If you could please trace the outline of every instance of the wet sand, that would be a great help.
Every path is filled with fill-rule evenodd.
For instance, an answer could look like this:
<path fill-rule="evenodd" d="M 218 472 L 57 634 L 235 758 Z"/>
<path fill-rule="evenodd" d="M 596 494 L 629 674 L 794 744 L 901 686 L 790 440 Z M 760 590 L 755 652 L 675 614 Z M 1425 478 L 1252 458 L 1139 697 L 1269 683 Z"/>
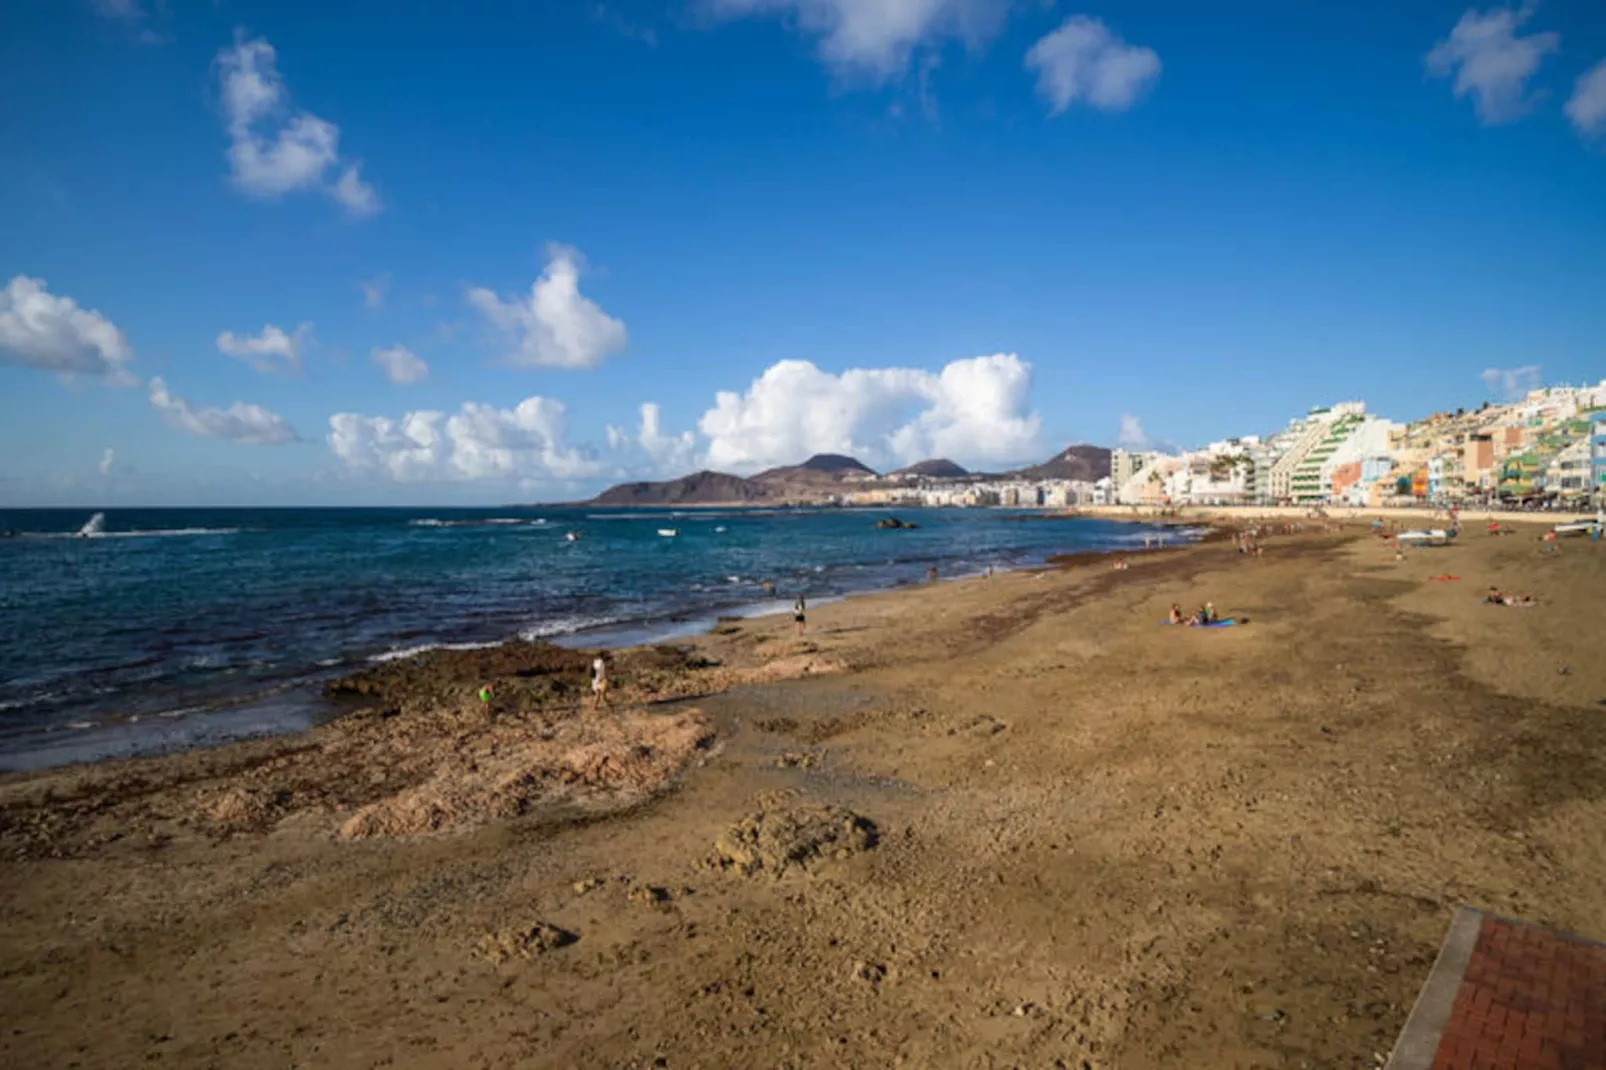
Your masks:
<path fill-rule="evenodd" d="M 7 1066 L 346 1067 L 961 1067 L 1370 1067 L 1389 1051 L 1458 902 L 1606 938 L 1606 546 L 1573 540 L 1551 556 L 1523 529 L 1395 559 L 1379 540 L 1352 531 L 1273 537 L 1259 560 L 1219 543 L 1132 557 L 1122 573 L 1094 560 L 817 606 L 800 641 L 787 618 L 729 621 L 698 642 L 621 654 L 614 711 L 586 712 L 584 660 L 537 644 L 403 665 L 350 685 L 353 714 L 304 736 L 0 780 L 1 1056 Z M 1208 601 L 1247 626 L 1209 631 L 1160 626 L 1171 604 Z M 1539 598 L 1529 609 L 1481 605 L 1489 583 Z M 472 694 L 489 677 L 490 707 Z"/>

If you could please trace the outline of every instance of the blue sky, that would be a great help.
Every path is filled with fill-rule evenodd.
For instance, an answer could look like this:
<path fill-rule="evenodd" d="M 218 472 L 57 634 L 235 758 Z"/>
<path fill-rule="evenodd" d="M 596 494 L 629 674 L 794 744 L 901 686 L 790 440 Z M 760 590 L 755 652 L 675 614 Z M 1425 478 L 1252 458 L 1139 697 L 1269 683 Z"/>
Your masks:
<path fill-rule="evenodd" d="M 1356 397 L 1397 420 L 1486 399 L 1503 368 L 1512 382 L 1599 381 L 1606 367 L 1606 10 L 1592 0 L 1475 8 L 1432 0 L 1341 4 L 935 0 L 469 0 L 455 5 L 159 0 L 15 0 L 0 10 L 0 85 L 7 107 L 0 218 L 0 504 L 470 503 L 571 497 L 624 477 L 655 478 L 707 464 L 739 472 L 850 447 L 883 468 L 940 452 L 977 467 L 1040 459 L 1073 440 L 1114 444 L 1120 432 L 1187 444 L 1272 429 L 1315 403 Z"/>

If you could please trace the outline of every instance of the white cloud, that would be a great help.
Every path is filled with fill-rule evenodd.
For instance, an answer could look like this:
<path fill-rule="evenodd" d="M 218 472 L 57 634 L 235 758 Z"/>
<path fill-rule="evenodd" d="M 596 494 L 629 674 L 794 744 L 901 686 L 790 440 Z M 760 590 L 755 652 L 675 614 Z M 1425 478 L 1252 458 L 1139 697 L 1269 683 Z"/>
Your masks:
<path fill-rule="evenodd" d="M 725 16 L 775 15 L 792 20 L 801 31 L 820 39 L 819 56 L 840 75 L 882 82 L 906 72 L 913 51 L 923 47 L 936 47 L 951 37 L 974 44 L 992 33 L 1007 15 L 1012 0 L 708 0 L 714 13 Z"/>
<path fill-rule="evenodd" d="M 193 406 L 185 399 L 170 394 L 163 379 L 156 377 L 149 381 L 149 398 L 152 405 L 161 412 L 170 425 L 197 435 L 220 438 L 244 444 L 280 444 L 295 441 L 299 438 L 291 425 L 280 416 L 258 405 L 236 402 L 227 409 Z"/>
<path fill-rule="evenodd" d="M 259 372 L 299 371 L 302 346 L 311 329 L 312 324 L 300 324 L 292 334 L 270 324 L 265 326 L 259 335 L 237 335 L 230 331 L 223 331 L 216 339 L 217 348 L 226 355 L 246 361 Z"/>
<path fill-rule="evenodd" d="M 1519 7 L 1495 8 L 1483 13 L 1471 8 L 1463 14 L 1446 39 L 1437 43 L 1424 60 L 1429 73 L 1439 78 L 1454 75 L 1453 91 L 1457 98 L 1472 95 L 1480 119 L 1486 126 L 1515 120 L 1526 113 L 1534 100 L 1527 93 L 1527 82 L 1538 69 L 1546 55 L 1559 49 L 1559 35 L 1551 31 L 1519 37 L 1515 31 L 1533 15 L 1533 2 Z"/>
<path fill-rule="evenodd" d="M 910 368 L 852 369 L 835 376 L 806 361 L 782 361 L 770 367 L 742 394 L 719 392 L 715 405 L 699 420 L 699 429 L 708 440 L 707 463 L 713 467 L 740 471 L 798 462 L 817 452 L 849 453 L 880 467 L 944 455 L 961 463 L 1020 459 L 1037 451 L 1040 418 L 1026 410 L 1031 367 L 1011 353 L 951 362 L 937 374 Z"/>
<path fill-rule="evenodd" d="M 1573 93 L 1563 109 L 1581 136 L 1590 137 L 1606 134 L 1606 60 L 1601 60 L 1577 79 Z"/>
<path fill-rule="evenodd" d="M 115 463 L 115 452 L 113 448 L 107 447 L 104 451 L 101 459 L 98 465 L 98 469 L 101 475 L 105 476 L 111 474 Z"/>
<path fill-rule="evenodd" d="M 354 473 L 380 476 L 400 483 L 484 480 L 514 481 L 531 486 L 545 481 L 589 478 L 603 473 L 603 467 L 585 453 L 565 442 L 565 408 L 559 401 L 531 396 L 509 411 L 470 401 L 452 416 L 438 411 L 412 411 L 397 419 L 340 412 L 330 417 L 329 445 L 336 456 Z"/>
<path fill-rule="evenodd" d="M 571 247 L 555 244 L 549 246 L 546 270 L 533 285 L 528 299 L 513 298 L 504 301 L 488 288 L 469 289 L 466 299 L 495 326 L 517 342 L 517 351 L 509 357 L 511 363 L 522 366 L 545 366 L 567 368 L 591 368 L 599 364 L 608 354 L 624 347 L 628 338 L 624 323 L 605 314 L 599 306 L 579 292 L 578 280 L 585 263 L 580 253 Z"/>
<path fill-rule="evenodd" d="M 1144 430 L 1138 417 L 1131 414 L 1121 414 L 1120 425 L 1116 440 L 1117 447 L 1128 450 L 1139 451 L 1147 450 L 1152 448 L 1151 440 Z"/>
<path fill-rule="evenodd" d="M 382 369 L 392 384 L 403 385 L 415 384 L 428 377 L 429 371 L 427 363 L 402 345 L 397 345 L 387 349 L 375 347 L 371 352 L 371 360 Z"/>
<path fill-rule="evenodd" d="M 0 360 L 57 373 L 97 377 L 118 385 L 131 385 L 135 380 L 125 367 L 134 355 L 122 331 L 98 311 L 81 309 L 72 298 L 49 294 L 45 281 L 17 274 L 0 293 Z"/>
<path fill-rule="evenodd" d="M 1162 64 L 1157 54 L 1150 48 L 1128 45 L 1099 19 L 1079 14 L 1066 19 L 1059 28 L 1039 40 L 1026 54 L 1026 69 L 1037 72 L 1037 91 L 1049 104 L 1051 114 L 1059 115 L 1080 100 L 1099 110 L 1120 111 L 1131 107 L 1158 79 Z"/>
<path fill-rule="evenodd" d="M 610 449 L 617 451 L 639 450 L 645 461 L 644 467 L 652 474 L 679 476 L 698 466 L 697 442 L 694 434 L 689 431 L 676 435 L 663 433 L 661 411 L 659 404 L 649 402 L 639 406 L 640 423 L 638 432 L 634 435 L 622 428 L 609 424 L 606 429 L 606 438 Z"/>
<path fill-rule="evenodd" d="M 1526 365 L 1508 369 L 1490 368 L 1484 370 L 1480 376 L 1486 387 L 1504 401 L 1519 400 L 1541 385 L 1540 375 L 1541 369 L 1539 365 Z"/>
<path fill-rule="evenodd" d="M 376 213 L 382 208 L 377 193 L 371 185 L 363 181 L 360 176 L 360 165 L 352 164 L 343 171 L 332 192 L 336 200 L 355 216 L 368 216 Z"/>
<path fill-rule="evenodd" d="M 237 30 L 234 46 L 220 51 L 216 60 L 226 127 L 231 142 L 227 153 L 233 181 L 244 193 L 271 199 L 299 190 L 321 190 L 339 202 L 353 215 L 364 217 L 380 210 L 377 193 L 360 178 L 358 164 L 348 162 L 332 183 L 328 174 L 341 164 L 339 126 L 306 112 L 290 113 L 288 89 L 276 67 L 276 50 L 263 38 L 248 39 Z"/>
<path fill-rule="evenodd" d="M 390 278 L 388 274 L 382 274 L 370 279 L 359 282 L 359 286 L 363 294 L 365 309 L 379 309 L 383 307 L 389 290 Z"/>

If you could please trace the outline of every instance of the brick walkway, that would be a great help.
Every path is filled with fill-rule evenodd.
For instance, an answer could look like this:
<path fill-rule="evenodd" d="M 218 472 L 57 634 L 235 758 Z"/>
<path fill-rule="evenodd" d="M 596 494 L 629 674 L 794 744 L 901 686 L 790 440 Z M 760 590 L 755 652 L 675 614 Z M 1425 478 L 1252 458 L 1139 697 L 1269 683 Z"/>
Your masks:
<path fill-rule="evenodd" d="M 1388 1070 L 1606 1070 L 1606 945 L 1465 909 L 1458 912 L 1433 970 L 1390 1061 Z"/>

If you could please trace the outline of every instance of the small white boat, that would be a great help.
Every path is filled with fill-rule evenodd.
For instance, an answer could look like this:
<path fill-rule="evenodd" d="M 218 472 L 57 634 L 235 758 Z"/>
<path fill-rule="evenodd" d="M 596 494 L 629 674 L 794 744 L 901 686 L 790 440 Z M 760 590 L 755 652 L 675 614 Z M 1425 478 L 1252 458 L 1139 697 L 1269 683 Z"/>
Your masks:
<path fill-rule="evenodd" d="M 1430 543 L 1446 544 L 1454 537 L 1452 532 L 1442 529 L 1428 529 L 1402 532 L 1395 537 L 1398 542 Z"/>
<path fill-rule="evenodd" d="M 678 529 L 670 528 L 657 529 L 657 535 L 664 537 L 674 537 L 678 535 Z"/>
<path fill-rule="evenodd" d="M 567 542 L 578 542 L 580 537 L 577 532 L 566 532 L 564 537 Z"/>
<path fill-rule="evenodd" d="M 1584 521 L 1557 525 L 1552 529 L 1557 536 L 1580 535 L 1589 535 L 1597 526 L 1595 521 Z"/>

